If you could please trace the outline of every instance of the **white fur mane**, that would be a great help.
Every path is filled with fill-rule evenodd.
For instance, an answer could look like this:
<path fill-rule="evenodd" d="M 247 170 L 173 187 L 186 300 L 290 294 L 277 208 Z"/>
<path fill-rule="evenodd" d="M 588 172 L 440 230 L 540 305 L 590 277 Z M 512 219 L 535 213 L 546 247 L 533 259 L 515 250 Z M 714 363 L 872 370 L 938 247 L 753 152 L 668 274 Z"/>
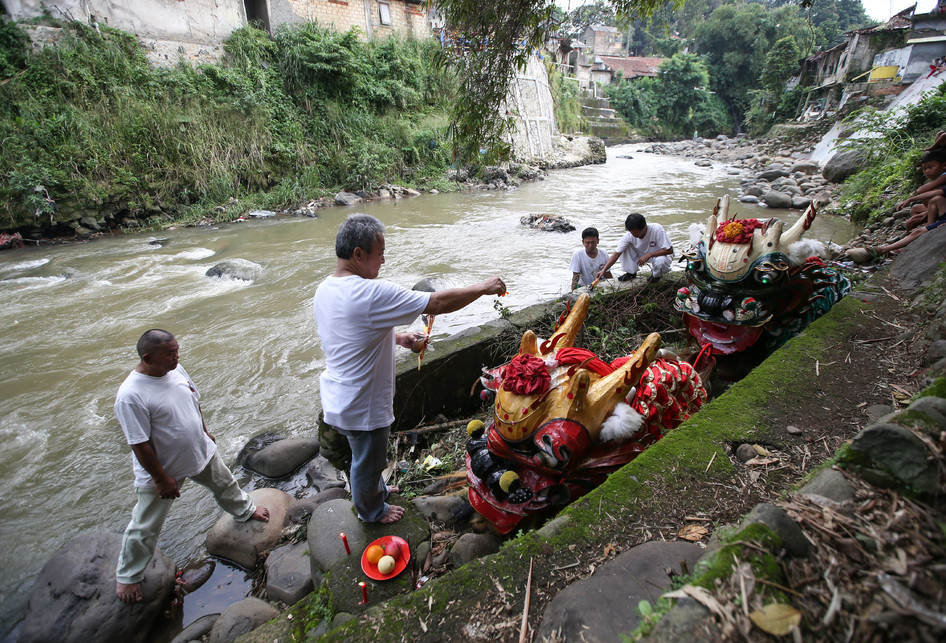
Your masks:
<path fill-rule="evenodd" d="M 808 257 L 813 256 L 824 258 L 826 254 L 825 244 L 820 241 L 806 239 L 803 239 L 791 244 L 788 249 L 789 253 L 789 261 L 794 266 L 802 264 Z"/>
<path fill-rule="evenodd" d="M 605 421 L 602 426 L 602 430 L 599 437 L 601 441 L 623 441 L 632 438 L 639 432 L 644 420 L 643 416 L 632 408 L 630 405 L 624 402 L 620 402 L 615 408 L 613 412 Z"/>

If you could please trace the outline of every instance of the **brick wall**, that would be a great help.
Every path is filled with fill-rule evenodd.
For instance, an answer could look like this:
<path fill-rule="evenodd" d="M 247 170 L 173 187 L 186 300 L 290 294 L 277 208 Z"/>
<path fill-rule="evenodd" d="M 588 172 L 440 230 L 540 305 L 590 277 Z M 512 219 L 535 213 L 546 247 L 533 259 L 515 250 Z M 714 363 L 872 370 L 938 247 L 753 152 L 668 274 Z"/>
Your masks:
<path fill-rule="evenodd" d="M 420 38 L 430 37 L 431 34 L 428 21 L 422 4 L 409 3 L 402 0 L 391 0 L 380 2 L 376 0 L 270 0 L 270 19 L 274 29 L 280 24 L 315 20 L 321 25 L 334 27 L 337 31 L 346 31 L 354 27 L 358 28 L 366 38 L 385 38 L 395 34 Z M 385 25 L 381 24 L 381 15 L 380 4 L 387 4 L 391 24 Z"/>

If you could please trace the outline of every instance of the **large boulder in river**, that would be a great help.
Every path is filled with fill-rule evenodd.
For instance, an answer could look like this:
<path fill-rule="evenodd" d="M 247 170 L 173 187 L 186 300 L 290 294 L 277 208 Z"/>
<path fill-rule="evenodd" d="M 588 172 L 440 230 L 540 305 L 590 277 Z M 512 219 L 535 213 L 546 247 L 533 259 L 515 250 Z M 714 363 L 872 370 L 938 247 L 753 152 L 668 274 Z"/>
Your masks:
<path fill-rule="evenodd" d="M 344 544 L 340 538 L 340 533 L 345 533 L 351 551 L 355 553 L 362 552 L 368 543 L 365 526 L 357 516 L 352 502 L 346 499 L 338 499 L 323 503 L 315 509 L 308 523 L 307 536 L 309 550 L 312 558 L 313 569 L 322 572 L 327 571 L 347 557 Z"/>
<path fill-rule="evenodd" d="M 147 640 L 151 625 L 167 605 L 171 595 L 175 574 L 174 563 L 158 549 L 148 566 L 142 584 L 143 602 L 134 604 L 124 604 L 115 595 L 115 571 L 122 538 L 119 534 L 90 533 L 77 536 L 52 556 L 40 572 L 29 595 L 25 619 L 18 640 L 24 643 L 70 642 L 83 643 L 90 641 L 123 643 Z"/>
<path fill-rule="evenodd" d="M 262 271 L 262 266 L 253 262 L 243 259 L 237 258 L 222 261 L 206 271 L 205 275 L 209 277 L 214 277 L 227 278 L 245 281 L 253 281 L 258 278 Z"/>
<path fill-rule="evenodd" d="M 822 176 L 827 180 L 834 183 L 840 183 L 850 176 L 861 170 L 866 160 L 866 154 L 862 151 L 854 150 L 837 153 L 826 163 L 822 171 Z"/>
<path fill-rule="evenodd" d="M 265 565 L 267 598 L 272 601 L 280 601 L 291 606 L 313 590 L 314 586 L 310 555 L 307 542 L 302 541 L 293 544 L 280 547 L 272 552 L 267 558 Z"/>
<path fill-rule="evenodd" d="M 271 478 L 281 478 L 287 476 L 307 462 L 319 452 L 319 443 L 318 438 L 291 438 L 277 441 L 254 453 L 249 454 L 243 463 L 244 467 L 261 475 Z"/>
<path fill-rule="evenodd" d="M 259 556 L 264 552 L 272 548 L 278 543 L 281 531 L 285 524 L 288 508 L 293 499 L 286 492 L 272 488 L 264 488 L 251 491 L 249 495 L 258 507 L 264 507 L 269 510 L 270 518 L 268 523 L 252 519 L 244 522 L 237 522 L 230 514 L 224 513 L 207 535 L 205 541 L 206 548 L 210 554 L 233 562 L 247 570 L 252 570 L 257 567 Z"/>
<path fill-rule="evenodd" d="M 779 208 L 786 209 L 792 207 L 792 196 L 788 193 L 770 190 L 762 197 L 762 201 L 770 208 Z"/>
<path fill-rule="evenodd" d="M 362 197 L 349 192 L 341 191 L 335 195 L 334 200 L 335 205 L 354 205 L 363 201 Z"/>
<path fill-rule="evenodd" d="M 280 612 L 263 600 L 251 597 L 242 600 L 228 607 L 215 622 L 208 638 L 208 643 L 228 643 L 249 632 L 261 625 L 275 618 Z"/>

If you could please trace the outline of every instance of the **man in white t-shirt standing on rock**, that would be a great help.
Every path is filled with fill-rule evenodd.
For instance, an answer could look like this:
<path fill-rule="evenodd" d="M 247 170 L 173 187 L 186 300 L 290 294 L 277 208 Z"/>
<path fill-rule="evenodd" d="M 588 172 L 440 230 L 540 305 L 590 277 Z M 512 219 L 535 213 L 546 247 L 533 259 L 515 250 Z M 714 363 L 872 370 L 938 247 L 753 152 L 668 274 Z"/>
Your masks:
<path fill-rule="evenodd" d="M 178 363 L 179 344 L 171 333 L 157 328 L 143 334 L 136 344 L 140 362 L 120 386 L 114 408 L 126 438 L 132 449 L 137 503 L 123 537 L 116 573 L 116 596 L 126 603 L 142 602 L 141 582 L 147 566 L 153 556 L 158 537 L 174 499 L 180 497 L 180 487 L 186 477 L 211 490 L 218 505 L 241 522 L 252 519 L 269 522 L 269 510 L 258 508 L 238 484 L 217 453 L 215 439 L 206 428 L 199 404 L 199 395 L 188 374 Z"/>
<path fill-rule="evenodd" d="M 386 486 L 382 475 L 387 463 L 387 443 L 394 417 L 393 406 L 395 383 L 395 344 L 419 352 L 428 338 L 418 333 L 395 333 L 395 327 L 409 324 L 422 313 L 433 315 L 456 311 L 485 295 L 501 295 L 507 291 L 504 283 L 498 276 L 468 287 L 441 290 L 431 293 L 410 290 L 377 277 L 384 260 L 384 226 L 377 218 L 364 214 L 352 214 L 341 226 L 336 237 L 336 270 L 318 286 L 313 303 L 318 332 L 326 358 L 325 368 L 320 376 L 320 392 L 324 421 L 347 439 L 352 452 L 350 483 L 353 501 L 360 518 L 366 522 L 393 523 L 403 516 L 404 508 L 386 504 L 388 494 L 398 489 Z"/>
<path fill-rule="evenodd" d="M 597 277 L 601 278 L 620 257 L 626 274 L 619 276 L 618 281 L 629 281 L 635 278 L 640 267 L 649 262 L 652 272 L 650 282 L 655 281 L 671 270 L 673 251 L 672 243 L 661 225 L 654 223 L 648 224 L 642 214 L 632 213 L 626 218 L 625 227 L 627 231 L 618 244 L 616 252 L 611 255 L 604 267 L 598 272 Z"/>

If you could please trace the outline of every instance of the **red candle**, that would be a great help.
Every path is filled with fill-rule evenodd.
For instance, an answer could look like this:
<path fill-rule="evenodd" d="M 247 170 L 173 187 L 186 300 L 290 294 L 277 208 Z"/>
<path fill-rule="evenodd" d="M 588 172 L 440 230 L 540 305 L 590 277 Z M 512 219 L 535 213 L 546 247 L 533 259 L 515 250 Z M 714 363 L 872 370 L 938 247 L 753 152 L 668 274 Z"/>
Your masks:
<path fill-rule="evenodd" d="M 343 542 L 346 552 L 346 554 L 350 554 L 351 552 L 347 539 L 346 535 L 343 533 L 339 533 L 339 537 Z"/>
<path fill-rule="evenodd" d="M 368 596 L 366 587 L 366 583 L 362 581 L 363 582 L 359 582 L 359 586 L 361 587 L 362 591 L 363 599 L 362 604 L 367 604 L 368 602 Z"/>

